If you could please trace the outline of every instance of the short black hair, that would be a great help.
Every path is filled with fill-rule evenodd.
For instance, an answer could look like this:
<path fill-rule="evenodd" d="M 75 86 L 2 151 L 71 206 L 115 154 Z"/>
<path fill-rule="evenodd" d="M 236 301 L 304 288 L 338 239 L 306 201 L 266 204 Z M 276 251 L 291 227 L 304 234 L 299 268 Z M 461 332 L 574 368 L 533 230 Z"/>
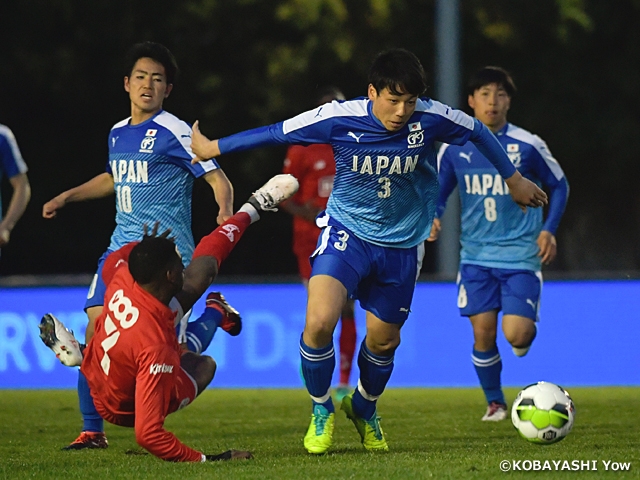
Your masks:
<path fill-rule="evenodd" d="M 160 280 L 165 276 L 166 272 L 172 268 L 180 259 L 174 242 L 166 238 L 158 237 L 144 237 L 142 241 L 131 250 L 128 263 L 129 271 L 136 282 L 143 285 Z"/>
<path fill-rule="evenodd" d="M 341 90 L 335 86 L 329 85 L 320 88 L 316 90 L 315 103 L 319 104 L 334 100 L 345 100 L 345 97 Z"/>
<path fill-rule="evenodd" d="M 486 66 L 474 73 L 469 80 L 467 87 L 467 91 L 468 95 L 473 95 L 475 91 L 487 85 L 496 84 L 504 89 L 511 98 L 517 91 L 515 84 L 510 74 L 503 68 L 495 66 Z"/>
<path fill-rule="evenodd" d="M 406 49 L 398 48 L 381 51 L 374 60 L 370 68 L 368 80 L 379 94 L 384 88 L 388 88 L 391 93 L 398 95 L 408 93 L 415 96 L 420 96 L 426 91 L 427 87 L 426 73 L 419 59 L 412 53 Z"/>
<path fill-rule="evenodd" d="M 127 53 L 126 58 L 127 77 L 130 77 L 136 62 L 141 58 L 150 58 L 164 66 L 167 84 L 173 84 L 178 72 L 178 66 L 175 58 L 168 48 L 161 44 L 149 41 L 145 41 L 132 46 Z"/>

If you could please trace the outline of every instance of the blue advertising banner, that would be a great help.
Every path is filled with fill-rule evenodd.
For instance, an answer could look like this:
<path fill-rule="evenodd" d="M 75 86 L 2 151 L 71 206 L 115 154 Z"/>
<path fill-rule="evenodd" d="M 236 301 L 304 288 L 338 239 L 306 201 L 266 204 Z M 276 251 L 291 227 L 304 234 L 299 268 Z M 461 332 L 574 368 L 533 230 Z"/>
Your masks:
<path fill-rule="evenodd" d="M 640 385 L 640 350 L 636 347 L 640 332 L 640 281 L 576 281 L 572 282 L 547 282 L 544 287 L 538 336 L 526 358 L 516 358 L 500 332 L 498 344 L 503 361 L 503 383 L 508 386 L 523 386 L 541 379 L 567 386 L 612 385 Z M 243 315 L 244 329 L 239 337 L 231 337 L 219 330 L 207 352 L 217 360 L 218 370 L 212 385 L 216 387 L 300 387 L 299 364 L 299 339 L 303 327 L 306 298 L 304 288 L 296 284 L 224 285 L 219 286 L 229 302 Z M 458 316 L 456 285 L 449 283 L 418 283 L 411 314 L 402 331 L 402 343 L 396 354 L 395 368 L 389 386 L 404 387 L 477 386 L 477 380 L 471 360 L 472 334 L 468 319 Z M 0 388 L 74 388 L 77 380 L 77 370 L 62 366 L 39 338 L 38 323 L 43 313 L 52 312 L 83 340 L 86 318 L 82 310 L 86 287 L 67 288 L 7 288 L 0 290 Z M 364 333 L 364 312 L 358 309 L 356 321 L 359 343 Z M 194 308 L 193 319 L 204 309 L 202 299 Z M 356 383 L 357 365 L 352 375 L 352 384 Z"/>

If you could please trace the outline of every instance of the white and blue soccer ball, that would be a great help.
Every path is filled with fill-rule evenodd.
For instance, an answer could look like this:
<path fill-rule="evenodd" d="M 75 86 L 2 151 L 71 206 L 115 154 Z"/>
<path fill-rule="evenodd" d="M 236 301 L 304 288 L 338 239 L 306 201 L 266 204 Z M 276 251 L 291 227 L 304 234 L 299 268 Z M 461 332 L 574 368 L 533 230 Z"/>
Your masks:
<path fill-rule="evenodd" d="M 550 444 L 562 440 L 571 430 L 574 422 L 575 412 L 575 406 L 568 392 L 557 385 L 547 382 L 539 382 L 528 386 L 519 392 L 513 404 L 511 412 L 512 423 L 522 437 L 531 442 L 541 444 Z"/>

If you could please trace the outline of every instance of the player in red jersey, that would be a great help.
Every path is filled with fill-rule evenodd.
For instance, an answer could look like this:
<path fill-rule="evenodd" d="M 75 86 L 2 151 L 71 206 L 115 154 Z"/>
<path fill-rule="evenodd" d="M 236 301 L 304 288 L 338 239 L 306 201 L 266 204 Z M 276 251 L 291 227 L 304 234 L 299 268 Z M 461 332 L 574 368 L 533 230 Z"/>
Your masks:
<path fill-rule="evenodd" d="M 81 368 L 88 381 L 97 411 L 111 424 L 134 427 L 137 443 L 163 460 L 199 462 L 210 460 L 251 459 L 250 452 L 232 450 L 216 455 L 206 455 L 185 445 L 163 427 L 165 417 L 192 402 L 211 383 L 217 366 L 211 357 L 182 350 L 177 341 L 174 328 L 175 318 L 192 307 L 212 282 L 222 261 L 228 256 L 250 224 L 257 220 L 260 212 L 274 209 L 277 204 L 294 194 L 298 187 L 297 179 L 289 175 L 278 175 L 270 180 L 250 198 L 235 215 L 198 243 L 189 266 L 184 269 L 174 243 L 166 238 L 168 233 L 156 237 L 157 225 L 151 236 L 145 236 L 141 242 L 126 245 L 107 257 L 102 275 L 107 287 L 103 311 L 96 321 L 96 330 L 85 350 Z M 178 313 L 169 307 L 174 297 L 177 301 Z"/>
<path fill-rule="evenodd" d="M 310 257 L 316 248 L 320 228 L 316 226 L 315 217 L 326 208 L 336 170 L 332 146 L 327 144 L 313 144 L 308 146 L 290 145 L 285 158 L 283 172 L 291 174 L 299 180 L 300 187 L 297 193 L 289 200 L 280 206 L 293 216 L 293 252 L 297 258 L 299 273 L 306 288 L 312 271 L 311 270 Z M 356 346 L 356 331 L 354 315 L 355 306 L 353 299 L 348 299 L 341 313 L 341 327 L 339 343 L 340 353 L 340 381 L 336 391 L 336 401 L 341 401 L 343 397 L 351 392 L 349 385 L 352 363 Z M 330 86 L 319 90 L 315 104 L 320 105 L 336 100 L 346 100 L 343 94 L 337 87 Z"/>

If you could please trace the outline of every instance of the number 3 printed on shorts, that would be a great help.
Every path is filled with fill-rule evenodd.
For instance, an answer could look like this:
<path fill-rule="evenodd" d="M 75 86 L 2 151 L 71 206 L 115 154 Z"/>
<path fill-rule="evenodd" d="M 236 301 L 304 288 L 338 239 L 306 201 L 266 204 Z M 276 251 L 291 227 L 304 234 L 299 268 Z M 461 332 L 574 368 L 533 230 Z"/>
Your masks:
<path fill-rule="evenodd" d="M 347 247 L 347 242 L 349 238 L 349 234 L 343 230 L 341 230 L 336 233 L 339 235 L 339 241 L 334 243 L 334 247 L 338 250 L 341 251 L 345 251 Z"/>
<path fill-rule="evenodd" d="M 125 296 L 123 290 L 119 289 L 114 294 L 108 304 L 108 311 L 105 321 L 105 330 L 108 336 L 101 344 L 104 351 L 104 355 L 101 361 L 101 366 L 106 375 L 109 375 L 110 365 L 110 359 L 108 352 L 117 342 L 120 336 L 120 332 L 111 317 L 111 314 L 119 323 L 121 328 L 126 329 L 130 328 L 137 322 L 139 315 L 139 310 L 134 306 L 129 298 Z"/>

